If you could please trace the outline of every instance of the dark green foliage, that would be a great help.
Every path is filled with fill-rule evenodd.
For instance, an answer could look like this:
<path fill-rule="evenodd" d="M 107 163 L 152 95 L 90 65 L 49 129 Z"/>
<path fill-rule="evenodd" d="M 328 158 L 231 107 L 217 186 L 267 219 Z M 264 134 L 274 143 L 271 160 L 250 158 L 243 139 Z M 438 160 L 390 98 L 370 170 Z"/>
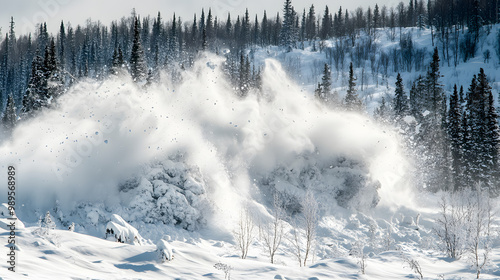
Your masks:
<path fill-rule="evenodd" d="M 9 134 L 15 126 L 17 121 L 16 108 L 13 96 L 14 95 L 10 94 L 8 100 L 6 109 L 2 118 L 2 124 L 5 134 Z"/>
<path fill-rule="evenodd" d="M 134 24 L 134 36 L 131 54 L 130 61 L 130 70 L 132 77 L 134 81 L 139 83 L 145 81 L 147 76 L 147 66 L 145 62 L 144 51 L 141 42 L 140 33 L 140 29 L 139 20 L 135 17 Z"/>
<path fill-rule="evenodd" d="M 321 86 L 321 91 L 320 98 L 323 100 L 327 100 L 331 94 L 331 72 L 329 66 L 325 62 L 324 66 L 322 79 Z"/>
<path fill-rule="evenodd" d="M 349 71 L 349 74 L 348 89 L 345 97 L 344 104 L 347 110 L 350 111 L 358 111 L 362 110 L 363 105 L 357 94 L 356 85 L 356 79 L 354 76 L 353 66 L 351 61 Z"/>
<path fill-rule="evenodd" d="M 280 33 L 280 45 L 284 47 L 287 51 L 291 51 L 296 39 L 294 35 L 294 27 L 295 13 L 291 4 L 291 0 L 285 0 L 283 11 L 283 21 Z"/>
<path fill-rule="evenodd" d="M 451 169 L 454 187 L 455 191 L 459 190 L 463 183 L 461 181 L 461 175 L 463 162 L 462 158 L 463 156 L 461 143 L 463 138 L 462 123 L 462 107 L 459 99 L 459 95 L 457 91 L 457 87 L 455 84 L 453 93 L 450 98 L 450 102 L 448 116 L 448 136 L 450 140 L 451 158 Z"/>
<path fill-rule="evenodd" d="M 395 97 L 393 100 L 393 108 L 396 119 L 400 119 L 404 117 L 408 111 L 408 99 L 404 89 L 403 81 L 400 74 L 398 73 L 397 77 L 395 93 Z"/>

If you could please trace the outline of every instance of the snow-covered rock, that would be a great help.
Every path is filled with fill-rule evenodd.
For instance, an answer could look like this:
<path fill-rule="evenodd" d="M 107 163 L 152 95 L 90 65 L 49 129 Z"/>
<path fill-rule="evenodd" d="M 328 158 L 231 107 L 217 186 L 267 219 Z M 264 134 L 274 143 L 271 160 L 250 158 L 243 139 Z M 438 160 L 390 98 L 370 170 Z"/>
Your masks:
<path fill-rule="evenodd" d="M 111 221 L 108 222 L 106 226 L 106 239 L 110 239 L 118 242 L 132 244 L 141 244 L 142 237 L 141 237 L 136 229 L 128 223 L 121 217 L 119 215 L 113 214 L 111 217 Z"/>

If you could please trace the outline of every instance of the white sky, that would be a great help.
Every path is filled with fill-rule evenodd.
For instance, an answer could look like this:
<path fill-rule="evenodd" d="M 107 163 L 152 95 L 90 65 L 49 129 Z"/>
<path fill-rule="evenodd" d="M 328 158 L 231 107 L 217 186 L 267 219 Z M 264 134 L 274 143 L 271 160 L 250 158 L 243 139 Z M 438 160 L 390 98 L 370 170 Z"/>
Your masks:
<path fill-rule="evenodd" d="M 235 19 L 237 14 L 242 14 L 248 6 L 252 21 L 257 13 L 260 21 L 264 10 L 267 10 L 268 16 L 274 16 L 277 12 L 282 10 L 283 0 L 144 0 L 138 1 L 124 0 L 16 0 L 14 1 L 3 1 L 0 11 L 0 25 L 3 37 L 8 30 L 10 16 L 13 16 L 16 24 L 16 31 L 18 35 L 33 31 L 37 23 L 47 21 L 49 32 L 56 33 L 62 19 L 66 24 L 69 20 L 73 26 L 85 23 L 89 17 L 94 21 L 100 20 L 103 24 L 107 25 L 113 20 L 130 15 L 132 8 L 136 9 L 137 13 L 142 16 L 150 15 L 155 16 L 159 10 L 165 20 L 170 20 L 174 12 L 181 16 L 183 21 L 191 21 L 195 12 L 199 18 L 202 7 L 206 12 L 209 6 L 214 14 L 226 20 L 228 11 Z M 317 14 L 322 14 L 327 4 L 331 11 L 338 11 L 340 6 L 352 10 L 358 7 L 374 6 L 375 4 L 391 6 L 395 6 L 400 0 L 340 0 L 336 1 L 326 0 L 292 0 L 292 4 L 296 10 L 301 12 L 304 8 L 308 8 L 311 4 L 315 5 Z"/>

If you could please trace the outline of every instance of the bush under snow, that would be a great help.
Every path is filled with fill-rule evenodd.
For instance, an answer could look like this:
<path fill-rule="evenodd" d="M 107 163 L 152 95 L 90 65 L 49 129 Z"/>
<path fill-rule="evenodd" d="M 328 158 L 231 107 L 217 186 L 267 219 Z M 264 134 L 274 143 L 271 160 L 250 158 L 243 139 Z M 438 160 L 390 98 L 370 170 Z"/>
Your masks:
<path fill-rule="evenodd" d="M 135 244 L 141 244 L 141 237 L 136 229 L 128 223 L 121 217 L 119 215 L 113 214 L 111 217 L 111 221 L 108 222 L 106 226 L 106 239 L 111 239 L 118 242 L 122 243 Z"/>
<path fill-rule="evenodd" d="M 160 239 L 156 245 L 157 247 L 156 253 L 157 251 L 159 258 L 161 261 L 162 262 L 168 261 L 172 261 L 174 257 L 171 246 L 170 245 L 168 242 L 162 239 Z"/>

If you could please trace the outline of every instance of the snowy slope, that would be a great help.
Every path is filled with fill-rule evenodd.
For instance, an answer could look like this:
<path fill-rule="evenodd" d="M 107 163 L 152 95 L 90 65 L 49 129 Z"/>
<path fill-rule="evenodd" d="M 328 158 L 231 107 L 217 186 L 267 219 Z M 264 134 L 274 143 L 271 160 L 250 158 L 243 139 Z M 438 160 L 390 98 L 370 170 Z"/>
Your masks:
<path fill-rule="evenodd" d="M 242 260 L 234 253 L 238 251 L 230 241 L 213 240 L 215 233 L 207 231 L 192 233 L 173 228 L 166 230 L 164 238 L 172 249 L 174 260 L 166 262 L 160 261 L 154 244 L 132 245 L 119 243 L 65 230 L 53 230 L 48 236 L 37 234 L 37 227 L 31 227 L 18 231 L 18 270 L 15 275 L 7 272 L 6 265 L 2 264 L 0 278 L 5 279 L 82 279 L 224 279 L 224 272 L 214 268 L 215 263 L 222 263 L 231 266 L 231 279 L 394 279 L 417 278 L 417 274 L 403 260 L 402 253 L 406 258 L 418 261 L 425 279 L 473 279 L 474 271 L 468 268 L 468 261 L 462 260 L 453 262 L 431 251 L 432 244 L 428 244 L 429 248 L 421 248 L 419 238 L 429 236 L 430 215 L 423 214 L 419 232 L 415 231 L 414 227 L 403 223 L 394 225 L 393 237 L 402 247 L 402 251 L 390 250 L 370 255 L 367 260 L 366 274 L 360 274 L 358 259 L 341 252 L 337 252 L 323 258 L 317 257 L 311 266 L 300 268 L 290 254 L 285 251 L 280 251 L 277 257 L 277 264 L 269 264 L 268 259 L 257 242 L 251 249 L 247 259 Z M 366 236 L 370 218 L 354 213 L 349 222 L 333 217 L 326 218 L 322 221 L 319 231 L 321 250 L 331 249 L 335 243 L 349 242 Z M 481 279 L 499 279 L 498 266 L 494 265 L 481 275 Z M 497 265 L 500 261 L 500 250 L 493 250 L 492 263 Z M 398 215 L 408 214 L 413 211 L 403 209 Z M 2 228 L 0 235 L 4 239 L 8 233 Z M 377 219 L 377 223 L 387 223 L 388 221 Z"/>

